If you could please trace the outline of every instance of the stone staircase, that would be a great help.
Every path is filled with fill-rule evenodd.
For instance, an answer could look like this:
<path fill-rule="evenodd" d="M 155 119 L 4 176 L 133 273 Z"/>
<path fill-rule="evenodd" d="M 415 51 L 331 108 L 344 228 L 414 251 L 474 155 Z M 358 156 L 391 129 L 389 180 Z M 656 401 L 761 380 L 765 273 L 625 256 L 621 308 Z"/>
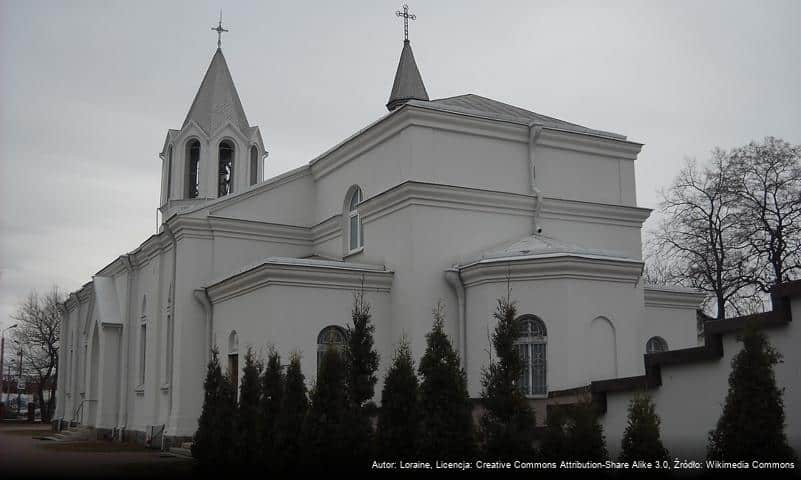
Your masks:
<path fill-rule="evenodd" d="M 74 427 L 71 427 L 64 429 L 60 432 L 48 436 L 42 437 L 43 440 L 47 440 L 63 442 L 68 442 L 87 441 L 95 436 L 94 428 L 86 426 L 78 426 Z"/>

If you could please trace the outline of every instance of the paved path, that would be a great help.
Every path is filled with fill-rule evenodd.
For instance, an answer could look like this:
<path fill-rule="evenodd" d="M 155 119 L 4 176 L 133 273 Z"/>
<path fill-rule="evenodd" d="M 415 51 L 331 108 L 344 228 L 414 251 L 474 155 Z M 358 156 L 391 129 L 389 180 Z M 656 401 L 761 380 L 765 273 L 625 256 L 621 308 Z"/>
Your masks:
<path fill-rule="evenodd" d="M 161 457 L 159 452 L 138 446 L 101 441 L 93 442 L 63 443 L 35 439 L 51 432 L 49 425 L 18 423 L 0 423 L 0 479 L 26 477 L 81 477 L 107 477 L 159 478 L 168 476 L 172 478 L 188 478 L 192 472 L 192 460 L 172 457 Z"/>

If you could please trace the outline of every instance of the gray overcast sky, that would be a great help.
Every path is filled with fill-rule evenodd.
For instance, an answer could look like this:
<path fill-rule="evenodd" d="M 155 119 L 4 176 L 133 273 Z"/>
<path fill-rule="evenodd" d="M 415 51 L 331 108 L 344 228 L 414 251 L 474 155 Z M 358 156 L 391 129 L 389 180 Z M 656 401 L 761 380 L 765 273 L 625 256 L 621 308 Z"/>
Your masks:
<path fill-rule="evenodd" d="M 304 163 L 383 114 L 402 44 L 402 24 L 394 15 L 402 0 L 315 2 L 285 1 L 0 1 L 0 326 L 29 289 L 45 290 L 54 284 L 72 292 L 118 255 L 131 251 L 155 231 L 155 214 L 159 198 L 160 162 L 157 156 L 168 128 L 180 127 L 216 46 L 216 33 L 209 31 L 222 7 L 224 24 L 231 32 L 223 35 L 223 47 L 250 123 L 260 126 L 270 153 L 267 170 L 268 177 Z M 705 159 L 714 146 L 731 148 L 771 134 L 801 144 L 801 1 L 474 1 L 413 2 L 409 7 L 419 18 L 409 26 L 415 55 L 430 96 L 436 98 L 472 92 L 587 126 L 621 133 L 645 145 L 637 164 L 637 193 L 640 206 L 656 207 L 659 188 L 668 185 L 686 156 Z"/>

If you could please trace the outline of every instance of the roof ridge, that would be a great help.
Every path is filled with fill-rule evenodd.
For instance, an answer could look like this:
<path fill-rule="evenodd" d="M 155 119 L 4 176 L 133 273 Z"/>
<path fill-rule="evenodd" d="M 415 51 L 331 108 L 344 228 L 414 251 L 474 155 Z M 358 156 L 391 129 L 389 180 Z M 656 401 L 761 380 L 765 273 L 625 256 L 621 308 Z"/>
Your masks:
<path fill-rule="evenodd" d="M 603 136 L 625 140 L 626 136 L 608 131 L 595 129 L 523 108 L 512 104 L 474 93 L 465 94 L 431 100 L 430 103 L 453 109 L 469 110 L 502 117 L 523 119 L 536 122 L 550 123 L 550 127 L 562 128 L 576 132 Z"/>

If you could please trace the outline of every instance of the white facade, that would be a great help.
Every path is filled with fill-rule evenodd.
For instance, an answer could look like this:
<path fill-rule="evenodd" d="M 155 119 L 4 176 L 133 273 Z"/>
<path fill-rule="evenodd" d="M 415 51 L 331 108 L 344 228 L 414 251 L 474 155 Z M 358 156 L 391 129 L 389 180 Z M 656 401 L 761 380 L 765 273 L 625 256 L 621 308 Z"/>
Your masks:
<path fill-rule="evenodd" d="M 190 437 L 196 429 L 203 399 L 202 385 L 210 347 L 217 345 L 223 360 L 252 346 L 258 352 L 273 344 L 286 360 L 290 351 L 302 352 L 304 374 L 312 381 L 316 375 L 317 336 L 324 327 L 348 323 L 354 292 L 363 286 L 371 303 L 382 376 L 402 335 L 408 335 L 414 356 L 422 355 L 434 305 L 441 298 L 446 306 L 446 327 L 464 363 L 471 396 L 478 397 L 495 302 L 510 285 L 520 313 L 538 316 L 546 327 L 545 391 L 531 396 L 546 399 L 556 392 L 586 387 L 591 381 L 642 375 L 646 341 L 656 335 L 666 340 L 670 350 L 697 346 L 696 311 L 704 297 L 690 290 L 649 288 L 642 284 L 641 227 L 651 211 L 636 206 L 634 164 L 642 145 L 615 134 L 588 129 L 473 95 L 438 100 L 408 99 L 381 118 L 302 167 L 262 182 L 265 150 L 258 128 L 248 125 L 222 53 L 218 50 L 181 130 L 169 130 L 162 153 L 162 229 L 135 250 L 116 259 L 65 302 L 57 409 L 57 417 L 81 422 L 109 432 L 135 436 Z M 232 193 L 219 197 L 219 163 L 222 141 L 233 145 Z M 199 142 L 197 196 L 190 195 L 190 145 Z M 360 240 L 353 249 L 349 237 L 353 219 L 360 224 Z M 357 187 L 362 199 L 353 213 L 348 202 Z"/>

